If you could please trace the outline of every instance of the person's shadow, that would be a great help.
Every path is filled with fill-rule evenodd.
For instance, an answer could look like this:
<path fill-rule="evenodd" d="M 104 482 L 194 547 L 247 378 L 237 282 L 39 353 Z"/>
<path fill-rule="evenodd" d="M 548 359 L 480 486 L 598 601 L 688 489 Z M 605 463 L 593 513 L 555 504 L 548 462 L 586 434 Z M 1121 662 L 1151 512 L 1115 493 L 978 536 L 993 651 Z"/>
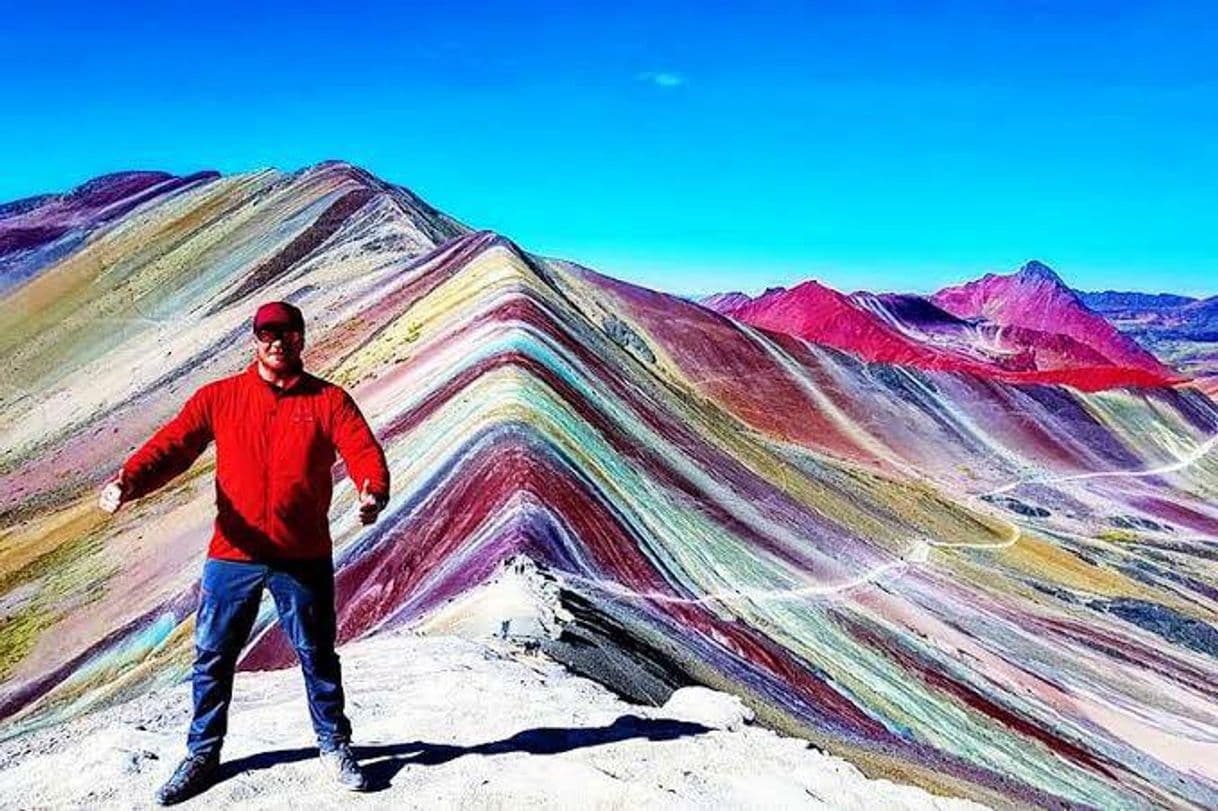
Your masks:
<path fill-rule="evenodd" d="M 394 776 L 407 765 L 416 764 L 427 766 L 442 764 L 467 755 L 489 755 L 516 752 L 536 754 L 553 754 L 635 738 L 662 741 L 706 733 L 713 730 L 700 724 L 667 719 L 646 719 L 624 714 L 608 726 L 591 728 L 555 728 L 543 727 L 525 730 L 505 739 L 471 746 L 457 746 L 419 741 L 386 745 L 352 746 L 352 751 L 358 761 L 375 761 L 362 767 L 368 779 L 368 791 L 380 791 L 389 787 Z M 317 758 L 318 750 L 314 747 L 268 751 L 224 762 L 220 766 L 213 785 L 242 773 Z"/>

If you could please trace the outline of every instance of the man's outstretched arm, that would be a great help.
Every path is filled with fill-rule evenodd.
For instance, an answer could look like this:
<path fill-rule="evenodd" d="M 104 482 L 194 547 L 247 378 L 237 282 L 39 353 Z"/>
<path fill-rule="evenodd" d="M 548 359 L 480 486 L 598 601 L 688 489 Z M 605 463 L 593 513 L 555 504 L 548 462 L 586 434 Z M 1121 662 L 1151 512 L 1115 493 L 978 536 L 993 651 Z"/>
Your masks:
<path fill-rule="evenodd" d="M 390 481 L 390 475 L 384 452 L 359 408 L 351 396 L 344 390 L 334 416 L 332 432 L 332 440 L 347 468 L 348 474 L 360 495 L 361 507 L 361 518 L 365 524 L 373 522 L 388 500 Z"/>
<path fill-rule="evenodd" d="M 213 439 L 208 396 L 201 388 L 191 396 L 177 415 L 160 429 L 123 464 L 118 478 L 111 485 L 117 484 L 121 492 L 119 503 L 136 499 L 153 492 L 176 476 L 188 469 Z"/>

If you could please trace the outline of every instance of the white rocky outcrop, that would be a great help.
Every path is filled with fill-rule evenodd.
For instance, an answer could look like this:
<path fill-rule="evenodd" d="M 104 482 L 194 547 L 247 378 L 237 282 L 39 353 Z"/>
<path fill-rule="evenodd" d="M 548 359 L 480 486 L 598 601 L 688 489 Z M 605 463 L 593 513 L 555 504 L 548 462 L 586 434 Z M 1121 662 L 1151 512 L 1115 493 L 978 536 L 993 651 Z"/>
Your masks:
<path fill-rule="evenodd" d="M 700 686 L 690 686 L 677 689 L 663 706 L 663 711 L 667 717 L 702 725 L 712 729 L 735 731 L 754 719 L 754 713 L 738 697 Z"/>

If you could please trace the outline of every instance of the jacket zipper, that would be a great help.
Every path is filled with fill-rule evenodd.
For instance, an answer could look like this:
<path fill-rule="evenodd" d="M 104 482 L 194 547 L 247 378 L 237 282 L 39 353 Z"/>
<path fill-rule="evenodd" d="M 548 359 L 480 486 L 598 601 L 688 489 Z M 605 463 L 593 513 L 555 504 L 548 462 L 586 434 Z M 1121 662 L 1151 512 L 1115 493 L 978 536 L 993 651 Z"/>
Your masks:
<path fill-rule="evenodd" d="M 270 411 L 270 418 L 267 423 L 269 435 L 266 443 L 268 457 L 264 466 L 265 483 L 264 488 L 265 499 L 264 506 L 264 523 L 266 535 L 273 541 L 271 519 L 272 506 L 274 502 L 273 495 L 273 468 L 275 457 L 275 426 L 279 402 L 278 396 L 272 392 L 272 403 Z"/>

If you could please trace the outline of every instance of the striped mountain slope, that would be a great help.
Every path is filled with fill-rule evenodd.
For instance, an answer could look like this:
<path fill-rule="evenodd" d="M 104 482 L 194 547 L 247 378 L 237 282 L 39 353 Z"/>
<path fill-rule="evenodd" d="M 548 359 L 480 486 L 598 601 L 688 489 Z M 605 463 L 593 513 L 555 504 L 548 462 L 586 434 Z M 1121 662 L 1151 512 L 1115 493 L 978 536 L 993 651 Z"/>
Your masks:
<path fill-rule="evenodd" d="M 351 390 L 385 446 L 395 483 L 390 506 L 373 527 L 359 525 L 354 494 L 339 464 L 332 515 L 342 640 L 421 623 L 523 557 L 543 572 L 558 627 L 540 643 L 556 657 L 639 700 L 661 701 L 676 686 L 697 682 L 742 695 L 765 723 L 803 736 L 868 771 L 1004 807 L 1031 804 L 1107 808 L 1218 804 L 1217 590 L 1218 486 L 1218 406 L 1198 390 L 1157 387 L 1090 392 L 882 364 L 724 316 L 696 303 L 609 278 L 573 262 L 532 255 L 502 235 L 472 229 L 348 164 L 328 163 L 293 173 L 269 171 L 216 179 L 105 225 L 73 252 L 0 299 L 0 358 L 11 373 L 0 409 L 0 736 L 19 734 L 188 676 L 199 567 L 212 524 L 214 451 L 161 491 L 108 517 L 95 508 L 96 492 L 120 462 L 204 382 L 240 370 L 250 357 L 249 320 L 257 301 L 290 298 L 307 314 L 307 367 Z M 293 662 L 267 602 L 239 666 L 250 670 Z"/>

